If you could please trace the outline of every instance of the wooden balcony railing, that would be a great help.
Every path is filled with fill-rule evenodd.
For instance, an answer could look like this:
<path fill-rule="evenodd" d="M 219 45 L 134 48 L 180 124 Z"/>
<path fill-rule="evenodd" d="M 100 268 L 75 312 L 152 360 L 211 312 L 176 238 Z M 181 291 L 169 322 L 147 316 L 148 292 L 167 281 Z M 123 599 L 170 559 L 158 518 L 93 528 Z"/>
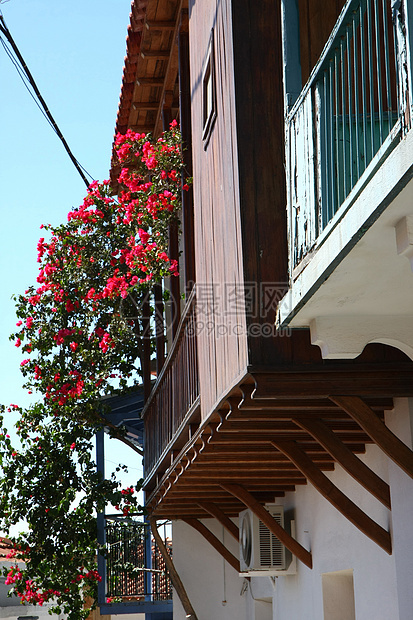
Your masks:
<path fill-rule="evenodd" d="M 287 183 L 291 265 L 294 269 L 316 244 L 321 234 L 343 204 L 349 205 L 394 145 L 395 138 L 400 136 L 398 129 L 410 122 L 408 111 L 409 104 L 405 31 L 402 13 L 388 0 L 348 0 L 324 50 L 307 83 L 287 117 L 286 132 Z"/>
<path fill-rule="evenodd" d="M 187 416 L 196 405 L 199 394 L 197 348 L 195 309 L 195 287 L 189 297 L 181 319 L 173 345 L 142 413 L 145 429 L 145 474 L 149 473 L 155 465 L 168 445 L 172 440 Z"/>

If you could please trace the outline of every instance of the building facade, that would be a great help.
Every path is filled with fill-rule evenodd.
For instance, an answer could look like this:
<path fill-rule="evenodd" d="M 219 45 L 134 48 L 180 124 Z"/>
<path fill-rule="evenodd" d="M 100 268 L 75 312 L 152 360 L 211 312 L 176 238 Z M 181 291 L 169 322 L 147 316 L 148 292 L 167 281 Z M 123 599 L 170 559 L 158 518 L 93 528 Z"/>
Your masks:
<path fill-rule="evenodd" d="M 192 191 L 183 199 L 182 234 L 170 228 L 170 253 L 180 259 L 180 282 L 164 283 L 171 288 L 171 302 L 164 309 L 161 295 L 153 300 L 168 330 L 157 329 L 157 378 L 151 385 L 151 359 L 146 362 L 145 447 L 145 494 L 150 519 L 173 519 L 173 558 L 197 620 L 410 620 L 413 615 L 413 537 L 409 521 L 413 508 L 413 213 L 411 203 L 413 164 L 411 45 L 413 41 L 413 3 L 409 0 L 261 0 L 133 0 L 116 131 L 159 132 L 177 118 L 182 128 L 188 177 L 193 175 Z M 174 619 L 190 618 L 186 601 L 174 596 Z"/>

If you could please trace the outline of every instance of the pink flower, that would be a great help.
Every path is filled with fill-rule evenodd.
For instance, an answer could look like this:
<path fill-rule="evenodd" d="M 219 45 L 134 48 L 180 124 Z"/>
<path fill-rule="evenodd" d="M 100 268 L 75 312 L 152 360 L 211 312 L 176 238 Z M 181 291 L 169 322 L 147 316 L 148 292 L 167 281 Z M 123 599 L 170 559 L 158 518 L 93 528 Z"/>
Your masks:
<path fill-rule="evenodd" d="M 30 362 L 30 359 L 27 359 L 23 360 L 20 364 L 21 367 L 25 366 L 26 364 Z"/>
<path fill-rule="evenodd" d="M 16 347 L 20 347 L 21 346 L 21 342 L 20 338 L 17 338 L 15 344 Z"/>
<path fill-rule="evenodd" d="M 148 240 L 150 236 L 148 232 L 142 229 L 139 229 L 138 232 L 142 244 L 147 244 Z"/>
<path fill-rule="evenodd" d="M 76 446 L 75 442 L 73 442 L 70 447 L 71 450 L 74 450 Z"/>
<path fill-rule="evenodd" d="M 78 343 L 74 342 L 73 342 L 71 343 L 70 344 L 70 349 L 75 352 L 78 347 Z"/>

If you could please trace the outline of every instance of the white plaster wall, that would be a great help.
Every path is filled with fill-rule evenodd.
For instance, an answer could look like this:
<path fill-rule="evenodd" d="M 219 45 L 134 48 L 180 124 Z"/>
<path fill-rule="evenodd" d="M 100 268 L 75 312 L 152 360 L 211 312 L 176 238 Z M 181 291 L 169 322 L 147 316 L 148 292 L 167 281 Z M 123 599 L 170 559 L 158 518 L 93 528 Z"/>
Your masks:
<path fill-rule="evenodd" d="M 392 511 L 388 510 L 359 485 L 340 467 L 325 474 L 368 515 L 392 533 L 393 552 L 390 556 L 354 526 L 309 484 L 299 487 L 280 501 L 287 510 L 292 510 L 296 521 L 296 536 L 301 543 L 313 552 L 313 570 L 298 562 L 296 575 L 279 577 L 273 580 L 267 577 L 256 577 L 247 582 L 235 572 L 209 544 L 191 527 L 179 521 L 173 524 L 174 560 L 199 620 L 323 620 L 322 573 L 353 570 L 356 620 L 413 620 L 413 481 L 395 465 L 375 446 L 368 446 L 365 454 L 359 457 L 391 485 Z M 386 423 L 407 445 L 412 446 L 413 400 L 397 399 L 395 410 L 386 414 Z M 237 543 L 213 518 L 204 522 L 226 546 L 238 557 Z M 174 601 L 174 620 L 184 620 L 186 615 L 175 596 Z"/>
<path fill-rule="evenodd" d="M 182 580 L 190 600 L 199 620 L 250 620 L 246 614 L 245 595 L 241 595 L 243 580 L 233 568 L 225 562 L 221 555 L 193 528 L 181 521 L 174 521 L 172 526 L 173 548 L 173 557 L 176 568 Z M 202 521 L 215 535 L 234 555 L 238 558 L 238 545 L 234 538 L 213 518 Z M 174 620 L 185 620 L 186 615 L 174 591 Z"/>
<path fill-rule="evenodd" d="M 396 620 L 398 616 L 397 595 L 394 573 L 394 559 L 358 530 L 309 484 L 285 498 L 285 507 L 294 507 L 297 526 L 297 536 L 301 543 L 312 551 L 313 559 L 313 570 L 309 569 L 299 562 L 296 576 L 278 578 L 277 582 L 276 597 L 277 619 L 294 620 L 319 620 L 323 619 L 322 574 L 338 571 L 353 570 L 356 613 L 357 620 Z M 373 498 L 338 466 L 335 471 L 325 473 L 331 480 L 362 509 L 381 525 L 389 529 L 389 511 Z M 387 478 L 387 458 L 382 458 L 376 447 L 370 446 L 363 458 L 383 478 Z"/>
<path fill-rule="evenodd" d="M 399 605 L 399 620 L 411 620 L 413 616 L 413 480 L 391 461 L 389 467 L 389 479 L 391 492 L 392 510 L 392 534 Z M 386 424 L 399 438 L 411 448 L 413 433 L 413 399 L 397 399 L 395 409 L 386 414 Z"/>

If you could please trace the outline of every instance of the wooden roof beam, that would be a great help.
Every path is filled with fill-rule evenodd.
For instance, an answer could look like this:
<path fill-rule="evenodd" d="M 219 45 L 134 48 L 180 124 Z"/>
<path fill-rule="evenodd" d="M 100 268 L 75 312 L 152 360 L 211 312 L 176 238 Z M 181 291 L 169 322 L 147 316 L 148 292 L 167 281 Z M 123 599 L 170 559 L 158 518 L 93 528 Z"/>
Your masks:
<path fill-rule="evenodd" d="M 312 554 L 286 532 L 269 513 L 264 506 L 259 503 L 256 498 L 241 485 L 228 483 L 221 483 L 222 488 L 239 499 L 243 503 L 255 513 L 258 517 L 277 538 L 299 559 L 307 566 L 312 569 Z"/>
<path fill-rule="evenodd" d="M 292 470 L 280 470 L 269 468 L 258 473 L 255 471 L 250 471 L 246 469 L 239 468 L 239 471 L 227 471 L 216 473 L 214 478 L 212 472 L 204 472 L 199 470 L 193 471 L 188 471 L 188 475 L 179 482 L 184 486 L 189 486 L 195 484 L 213 484 L 223 477 L 227 480 L 250 480 L 260 482 L 260 484 L 266 484 L 272 481 L 281 484 L 286 481 L 292 484 L 300 483 L 300 481 L 305 481 L 305 478 L 298 469 Z"/>
<path fill-rule="evenodd" d="M 351 396 L 355 393 L 364 398 L 409 396 L 413 395 L 413 366 L 409 364 L 392 364 L 392 368 L 382 367 L 372 369 L 340 367 L 305 370 L 299 368 L 293 370 L 253 373 L 256 383 L 256 387 L 251 399 L 266 399 L 270 402 L 279 398 L 304 399 L 330 398 L 334 403 L 333 394 Z"/>
<path fill-rule="evenodd" d="M 213 501 L 220 501 L 225 499 L 225 493 L 221 494 L 220 495 L 218 486 L 209 486 L 206 488 L 199 488 L 196 490 L 189 489 L 186 487 L 179 488 L 179 486 L 170 489 L 167 497 L 193 500 L 196 503 L 207 499 Z M 274 485 L 269 488 L 267 483 L 263 488 L 257 488 L 255 493 L 263 503 L 271 502 L 276 493 L 282 493 L 284 495 L 285 492 L 295 491 L 295 486 L 286 483 L 281 485 Z"/>
<path fill-rule="evenodd" d="M 140 110 L 144 111 L 157 110 L 159 105 L 155 102 L 143 102 L 137 101 L 132 103 L 132 108 L 135 110 Z"/>
<path fill-rule="evenodd" d="M 140 54 L 143 59 L 168 59 L 170 55 L 170 50 L 142 50 L 141 49 Z"/>
<path fill-rule="evenodd" d="M 137 77 L 136 80 L 136 84 L 140 86 L 155 86 L 153 87 L 163 86 L 165 78 L 161 77 L 157 78 L 157 77 L 152 78 L 142 77 Z"/>
<path fill-rule="evenodd" d="M 208 457 L 214 454 L 213 458 L 218 458 L 230 456 L 237 456 L 238 454 L 241 458 L 244 456 L 258 459 L 262 456 L 264 460 L 271 458 L 269 450 L 271 449 L 268 442 L 264 443 L 254 443 L 248 446 L 248 451 L 240 444 L 208 444 L 207 451 Z M 324 450 L 317 442 L 312 441 L 309 436 L 309 441 L 305 444 L 300 444 L 302 448 L 308 453 L 312 453 L 314 460 L 321 458 L 331 458 L 326 454 Z M 355 442 L 347 446 L 354 452 L 365 453 L 365 445 L 360 442 Z M 273 457 L 276 461 L 281 460 L 285 460 L 285 456 L 280 453 L 274 451 Z M 203 452 L 202 455 L 203 457 L 206 452 Z"/>
<path fill-rule="evenodd" d="M 362 532 L 371 539 L 389 554 L 392 552 L 390 534 L 366 514 L 331 482 L 314 464 L 311 460 L 299 447 L 294 441 L 272 441 L 274 447 L 282 452 L 290 458 L 319 492 L 354 525 Z"/>
<path fill-rule="evenodd" d="M 217 519 L 229 532 L 236 540 L 239 543 L 239 529 L 229 517 L 221 510 L 219 506 L 212 502 L 198 502 L 198 506 Z"/>
<path fill-rule="evenodd" d="M 295 419 L 296 424 L 311 434 L 325 449 L 353 478 L 387 507 L 389 510 L 391 506 L 389 485 L 385 482 L 347 448 L 340 440 L 321 420 L 307 419 Z"/>
<path fill-rule="evenodd" d="M 148 133 L 152 131 L 152 128 L 146 125 L 136 125 L 134 126 L 130 126 L 130 129 L 135 132 L 138 133 Z"/>
<path fill-rule="evenodd" d="M 239 574 L 240 571 L 240 562 L 203 523 L 196 519 L 188 518 L 184 518 L 183 521 L 190 525 L 200 533 L 222 556 Z"/>
<path fill-rule="evenodd" d="M 290 460 L 280 461 L 265 461 L 263 462 L 258 459 L 254 461 L 249 460 L 239 461 L 228 461 L 212 462 L 208 459 L 200 462 L 194 462 L 191 466 L 191 471 L 201 472 L 203 475 L 208 474 L 209 476 L 222 475 L 223 471 L 237 473 L 244 469 L 251 470 L 255 472 L 260 472 L 264 473 L 268 471 L 274 472 L 274 470 L 279 471 L 297 471 L 295 466 Z M 329 460 L 319 461 L 319 466 L 328 468 L 335 462 L 331 456 L 327 455 Z"/>
<path fill-rule="evenodd" d="M 387 455 L 391 459 L 413 479 L 413 451 L 393 433 L 386 426 L 377 416 L 373 410 L 358 396 L 330 396 L 330 399 L 341 407 L 359 424 L 368 435 Z"/>
<path fill-rule="evenodd" d="M 165 79 L 160 96 L 160 102 L 154 128 L 154 136 L 156 137 L 162 132 L 162 114 L 164 106 L 165 94 L 168 90 L 173 92 L 178 73 L 179 66 L 178 49 L 178 37 L 180 29 L 181 15 L 182 9 L 184 5 L 184 0 L 180 0 L 177 12 L 177 17 L 172 36 L 172 44 L 166 69 L 165 74 Z"/>
<path fill-rule="evenodd" d="M 250 397 L 255 386 L 247 385 L 242 387 L 243 393 L 242 401 L 232 396 L 226 400 L 236 412 L 237 408 L 240 412 L 257 411 L 268 412 L 268 413 L 280 411 L 293 412 L 305 412 L 309 411 L 320 412 L 336 412 L 340 410 L 332 401 L 327 398 L 310 398 L 304 399 L 297 396 L 290 398 L 258 399 Z M 392 398 L 380 397 L 382 398 L 372 398 L 366 399 L 371 407 L 378 410 L 392 409 L 394 405 Z M 235 405 L 238 401 L 238 406 Z"/>
<path fill-rule="evenodd" d="M 174 30 L 175 28 L 175 21 L 164 21 L 158 20 L 160 21 L 146 21 L 145 25 L 148 30 Z"/>

